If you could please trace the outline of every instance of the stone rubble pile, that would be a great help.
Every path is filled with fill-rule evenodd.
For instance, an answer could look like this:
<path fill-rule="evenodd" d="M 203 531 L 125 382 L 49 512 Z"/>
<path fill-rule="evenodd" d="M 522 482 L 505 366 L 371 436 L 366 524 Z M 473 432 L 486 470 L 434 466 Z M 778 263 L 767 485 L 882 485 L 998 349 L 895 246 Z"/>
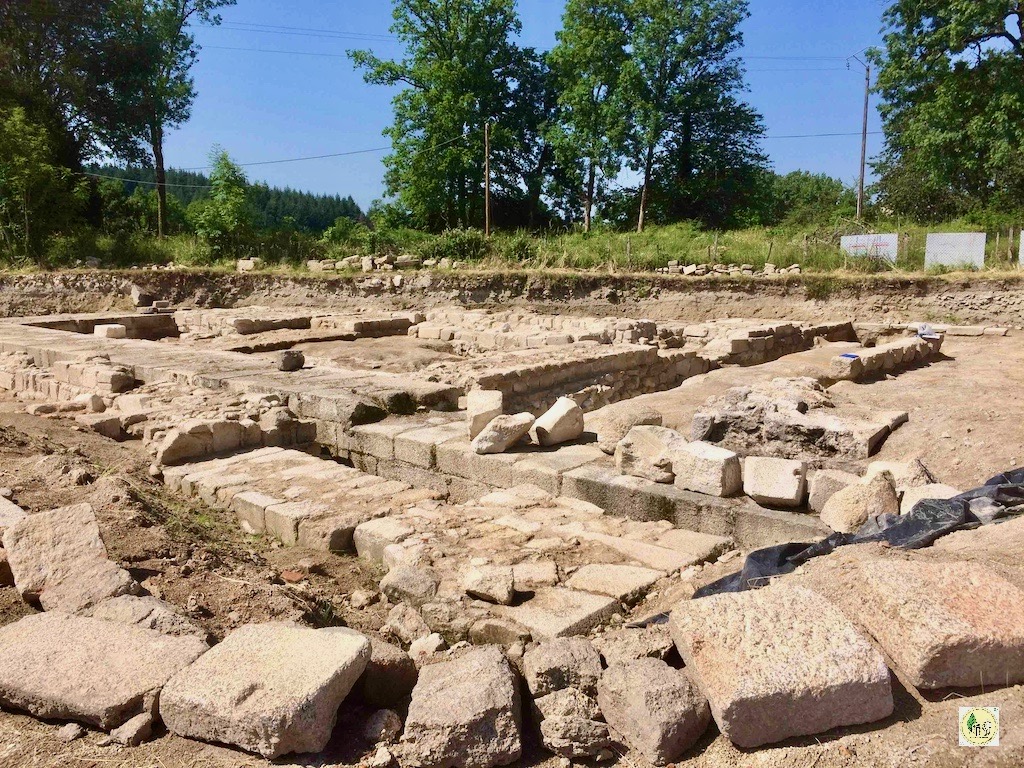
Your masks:
<path fill-rule="evenodd" d="M 656 272 L 664 274 L 675 274 L 696 277 L 702 277 L 711 275 L 724 276 L 748 276 L 797 275 L 801 274 L 802 270 L 800 264 L 793 264 L 787 267 L 780 267 L 768 261 L 760 272 L 751 264 L 720 264 L 698 263 L 684 264 L 678 260 L 670 260 L 665 267 L 656 268 Z"/>

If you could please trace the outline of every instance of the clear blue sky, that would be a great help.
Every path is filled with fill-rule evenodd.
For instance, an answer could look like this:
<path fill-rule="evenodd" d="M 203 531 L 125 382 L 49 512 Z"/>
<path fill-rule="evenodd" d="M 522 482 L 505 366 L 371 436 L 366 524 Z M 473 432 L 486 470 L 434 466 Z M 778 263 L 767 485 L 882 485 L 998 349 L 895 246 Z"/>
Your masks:
<path fill-rule="evenodd" d="M 347 49 L 369 47 L 382 56 L 400 56 L 401 48 L 389 35 L 392 3 L 380 0 L 242 0 L 224 11 L 222 29 L 198 28 L 196 37 L 204 48 L 194 71 L 198 93 L 191 121 L 170 135 L 167 148 L 168 163 L 177 168 L 205 166 L 211 145 L 219 143 L 240 163 L 319 155 L 387 146 L 380 132 L 391 122 L 390 89 L 365 84 L 344 55 Z M 748 99 L 765 117 L 769 136 L 859 132 L 862 118 L 864 78 L 862 68 L 847 69 L 840 59 L 798 60 L 771 57 L 845 57 L 879 41 L 883 0 L 847 0 L 843 3 L 819 0 L 751 0 L 752 17 L 745 25 Z M 383 152 L 342 158 L 248 168 L 249 179 L 316 192 L 352 195 L 363 208 L 382 194 Z M 764 143 L 776 170 L 783 172 L 799 169 L 829 173 L 852 183 L 858 172 L 860 141 L 858 136 L 803 139 L 770 139 Z M 559 0 L 518 0 L 524 43 L 543 49 L 553 46 L 563 6 Z M 259 24 L 350 33 L 352 38 L 297 32 L 285 34 L 254 30 Z M 881 129 L 872 97 L 871 131 Z M 870 136 L 869 153 L 879 150 L 882 136 Z"/>

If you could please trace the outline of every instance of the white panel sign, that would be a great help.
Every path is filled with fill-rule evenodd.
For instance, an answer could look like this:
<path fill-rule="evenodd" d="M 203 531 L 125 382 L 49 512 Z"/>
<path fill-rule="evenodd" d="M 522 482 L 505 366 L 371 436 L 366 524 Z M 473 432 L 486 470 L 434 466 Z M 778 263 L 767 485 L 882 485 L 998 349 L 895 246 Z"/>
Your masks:
<path fill-rule="evenodd" d="M 974 266 L 981 270 L 984 266 L 987 235 L 983 233 L 973 233 L 969 234 L 929 234 L 927 239 L 925 267 L 942 266 L 956 267 L 961 266 Z"/>
<path fill-rule="evenodd" d="M 848 256 L 879 259 L 895 263 L 898 257 L 899 239 L 898 234 L 873 234 L 869 235 L 846 236 L 841 238 L 841 248 Z"/>

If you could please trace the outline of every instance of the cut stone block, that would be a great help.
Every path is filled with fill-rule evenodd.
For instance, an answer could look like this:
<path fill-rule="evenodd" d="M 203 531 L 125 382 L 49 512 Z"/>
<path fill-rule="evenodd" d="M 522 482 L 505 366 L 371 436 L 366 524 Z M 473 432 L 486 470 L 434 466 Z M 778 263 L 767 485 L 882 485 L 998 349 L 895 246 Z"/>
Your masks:
<path fill-rule="evenodd" d="M 743 487 L 742 471 L 739 456 L 732 451 L 704 442 L 692 442 L 673 449 L 670 455 L 676 486 L 681 489 L 718 497 L 728 497 L 736 495 Z"/>
<path fill-rule="evenodd" d="M 914 685 L 926 689 L 953 687 L 991 687 L 1024 683 L 1024 592 L 984 565 L 969 563 L 926 563 L 893 561 L 863 563 L 850 577 L 850 586 L 855 592 L 857 617 Z"/>
<path fill-rule="evenodd" d="M 619 442 L 636 426 L 663 426 L 663 416 L 652 409 L 634 404 L 617 404 L 589 415 L 586 420 L 589 430 L 597 434 L 599 448 L 608 455 L 613 455 Z"/>
<path fill-rule="evenodd" d="M 87 611 L 86 615 L 105 621 L 135 626 L 156 631 L 162 634 L 182 636 L 194 636 L 205 640 L 206 632 L 177 611 L 173 606 L 152 596 L 130 596 L 126 595 L 105 600 Z"/>
<path fill-rule="evenodd" d="M 837 492 L 849 486 L 858 484 L 862 481 L 858 475 L 838 470 L 818 470 L 812 477 L 810 481 L 809 509 L 820 514 L 826 502 Z"/>
<path fill-rule="evenodd" d="M 437 594 L 438 583 L 433 574 L 424 569 L 405 565 L 401 565 L 391 569 L 380 583 L 380 590 L 394 603 L 405 602 L 417 607 L 421 606 L 431 601 Z"/>
<path fill-rule="evenodd" d="M 472 450 L 478 455 L 499 454 L 503 453 L 516 444 L 529 433 L 536 421 L 530 413 L 521 413 L 514 415 L 497 417 L 490 422 L 471 443 Z"/>
<path fill-rule="evenodd" d="M 0 498 L 0 537 L 4 535 L 5 530 L 26 517 L 26 513 L 17 505 L 5 498 Z"/>
<path fill-rule="evenodd" d="M 615 447 L 615 464 L 621 474 L 642 478 L 657 483 L 668 484 L 673 482 L 675 478 L 669 451 L 672 447 L 681 447 L 686 441 L 676 431 L 657 426 L 636 426 Z"/>
<path fill-rule="evenodd" d="M 613 666 L 605 671 L 598 686 L 598 703 L 607 723 L 650 763 L 660 766 L 675 762 L 698 741 L 710 723 L 711 713 L 707 700 L 692 683 L 684 671 L 674 669 L 660 659 L 647 658 Z"/>
<path fill-rule="evenodd" d="M 360 558 L 377 565 L 384 564 L 384 551 L 390 545 L 400 543 L 413 534 L 414 529 L 395 519 L 386 517 L 365 522 L 356 527 L 354 534 L 354 542 L 357 553 Z"/>
<path fill-rule="evenodd" d="M 128 572 L 109 560 L 92 507 L 86 503 L 26 516 L 6 530 L 3 540 L 16 586 L 25 599 L 38 602 L 46 611 L 78 612 L 108 598 L 138 592 L 138 585 Z"/>
<path fill-rule="evenodd" d="M 241 626 L 190 667 L 176 674 L 164 688 L 160 701 L 160 715 L 170 731 L 182 737 L 231 744 L 271 759 L 289 753 L 319 752 L 326 746 L 333 731 L 339 707 L 365 669 L 371 654 L 370 641 L 355 631 L 316 630 L 283 623 Z"/>
<path fill-rule="evenodd" d="M 549 447 L 579 439 L 584 431 L 584 412 L 574 400 L 566 397 L 558 398 L 554 405 L 538 419 L 534 425 L 538 442 L 541 446 Z"/>
<path fill-rule="evenodd" d="M 925 500 L 947 500 L 960 495 L 962 491 L 944 484 L 930 484 L 911 488 L 906 490 L 900 503 L 899 513 L 904 515 L 910 513 L 918 502 Z"/>
<path fill-rule="evenodd" d="M 834 494 L 825 504 L 820 516 L 821 521 L 837 532 L 846 533 L 855 533 L 871 518 L 887 515 L 899 515 L 899 501 L 892 483 L 892 476 L 888 473 L 880 473 L 865 483 L 850 485 Z"/>
<path fill-rule="evenodd" d="M 623 603 L 632 604 L 641 599 L 657 581 L 665 576 L 663 572 L 646 568 L 624 565 L 611 565 L 592 564 L 581 567 L 567 582 L 567 586 L 574 589 L 612 597 Z"/>
<path fill-rule="evenodd" d="M 608 620 L 620 611 L 619 603 L 612 598 L 561 588 L 537 590 L 534 598 L 519 606 L 497 606 L 492 610 L 499 615 L 512 619 L 528 629 L 535 640 L 540 640 L 584 634 Z"/>
<path fill-rule="evenodd" d="M 463 581 L 463 587 L 467 595 L 492 603 L 507 605 L 512 603 L 514 595 L 514 574 L 511 566 L 480 566 L 471 568 L 467 573 Z"/>
<path fill-rule="evenodd" d="M 234 495 L 231 500 L 231 508 L 236 513 L 239 523 L 245 532 L 255 536 L 264 533 L 266 529 L 266 510 L 271 507 L 285 503 L 281 500 L 256 491 L 243 491 Z"/>
<path fill-rule="evenodd" d="M 628 627 L 621 629 L 608 631 L 595 640 L 595 644 L 608 666 L 644 658 L 666 659 L 675 647 L 666 624 L 659 624 L 641 628 Z"/>
<path fill-rule="evenodd" d="M 746 494 L 760 504 L 782 507 L 799 507 L 805 499 L 807 490 L 806 479 L 806 464 L 801 461 L 762 457 L 748 457 L 743 464 L 743 489 Z"/>
<path fill-rule="evenodd" d="M 121 324 L 99 324 L 94 327 L 94 334 L 96 337 L 113 339 L 125 339 L 127 336 L 127 329 L 125 325 Z"/>
<path fill-rule="evenodd" d="M 394 707 L 404 702 L 413 689 L 418 678 L 418 670 L 411 657 L 400 648 L 370 635 L 371 656 L 363 676 L 362 688 L 364 699 L 375 707 Z"/>
<path fill-rule="evenodd" d="M 191 663 L 207 650 L 206 643 L 194 637 L 173 637 L 142 628 L 56 612 L 32 615 L 0 628 L 0 702 L 4 707 L 25 711 L 39 718 L 77 721 L 109 731 L 138 715 L 153 713 L 161 689 L 170 677 Z"/>
<path fill-rule="evenodd" d="M 501 391 L 481 390 L 471 390 L 467 395 L 467 412 L 468 436 L 470 440 L 475 439 L 489 423 L 499 416 L 503 415 L 504 403 L 504 397 Z"/>
<path fill-rule="evenodd" d="M 671 612 L 670 629 L 692 679 L 710 701 L 712 713 L 722 733 L 740 748 L 751 748 L 793 737 L 817 734 L 842 726 L 873 722 L 892 714 L 893 704 L 889 672 L 882 656 L 842 613 L 823 598 L 803 588 L 777 584 L 761 590 L 714 596 L 682 603 Z"/>
<path fill-rule="evenodd" d="M 597 650 L 587 638 L 570 637 L 548 640 L 527 651 L 523 660 L 523 669 L 527 684 L 534 697 L 540 697 L 568 688 L 576 689 L 593 696 L 602 673 L 601 658 Z"/>
<path fill-rule="evenodd" d="M 516 675 L 501 650 L 494 646 L 471 651 L 458 658 L 423 667 L 413 693 L 402 741 L 408 750 L 412 763 L 423 768 L 485 768 L 508 765 L 519 759 L 522 753 L 521 720 L 521 702 Z"/>

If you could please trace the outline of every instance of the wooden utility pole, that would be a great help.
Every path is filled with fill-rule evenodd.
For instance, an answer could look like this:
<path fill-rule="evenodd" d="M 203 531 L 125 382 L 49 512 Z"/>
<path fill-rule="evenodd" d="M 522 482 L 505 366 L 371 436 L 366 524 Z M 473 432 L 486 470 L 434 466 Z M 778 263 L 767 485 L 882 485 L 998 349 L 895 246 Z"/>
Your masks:
<path fill-rule="evenodd" d="M 490 149 L 491 123 L 489 121 L 485 123 L 484 133 L 485 145 L 485 236 L 490 238 L 491 232 L 491 194 Z"/>
<path fill-rule="evenodd" d="M 866 177 L 867 143 L 869 123 L 871 80 L 871 68 L 869 64 L 863 61 L 856 55 L 850 58 L 855 60 L 865 68 L 865 89 L 860 168 L 857 201 L 857 212 L 856 217 L 858 223 L 862 222 L 865 208 L 865 187 Z"/>

